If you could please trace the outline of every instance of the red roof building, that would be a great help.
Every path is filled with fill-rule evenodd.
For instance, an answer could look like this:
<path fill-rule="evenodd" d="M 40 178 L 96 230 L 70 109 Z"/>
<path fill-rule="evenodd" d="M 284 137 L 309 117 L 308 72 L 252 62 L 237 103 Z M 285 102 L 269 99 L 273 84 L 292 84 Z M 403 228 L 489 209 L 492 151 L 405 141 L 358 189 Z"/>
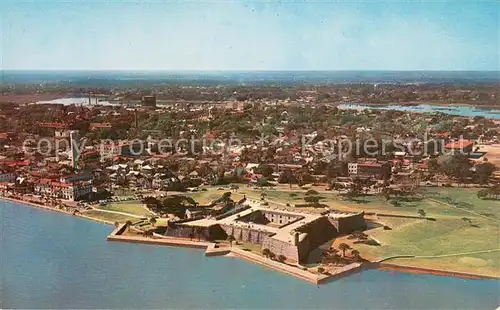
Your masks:
<path fill-rule="evenodd" d="M 448 150 L 454 151 L 471 152 L 474 144 L 474 142 L 469 140 L 456 140 L 458 141 L 453 141 L 445 145 L 445 149 Z"/>

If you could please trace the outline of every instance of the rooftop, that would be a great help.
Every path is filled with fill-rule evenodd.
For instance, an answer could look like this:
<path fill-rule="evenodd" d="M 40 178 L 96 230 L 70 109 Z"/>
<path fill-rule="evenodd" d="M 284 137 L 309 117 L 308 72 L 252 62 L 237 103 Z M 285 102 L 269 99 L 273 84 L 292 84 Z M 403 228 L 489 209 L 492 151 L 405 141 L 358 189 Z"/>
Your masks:
<path fill-rule="evenodd" d="M 453 141 L 445 145 L 445 148 L 450 149 L 462 149 L 473 145 L 474 143 L 473 141 L 467 140 L 456 140 L 458 141 Z"/>

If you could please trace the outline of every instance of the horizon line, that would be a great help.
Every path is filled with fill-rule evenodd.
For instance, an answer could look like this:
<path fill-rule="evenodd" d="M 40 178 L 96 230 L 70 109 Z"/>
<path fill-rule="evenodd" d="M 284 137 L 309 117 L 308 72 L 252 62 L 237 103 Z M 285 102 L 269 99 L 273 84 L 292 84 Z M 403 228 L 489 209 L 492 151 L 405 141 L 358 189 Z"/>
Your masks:
<path fill-rule="evenodd" d="M 27 68 L 7 68 L 9 69 L 0 68 L 0 71 L 36 71 L 40 72 L 59 71 L 70 71 L 93 72 L 103 72 L 107 71 L 126 72 L 208 72 L 206 73 L 213 72 L 378 72 L 382 71 L 389 72 L 500 72 L 500 69 L 447 69 L 156 69 L 126 68 L 122 69 L 112 68 L 95 69 L 81 68 L 52 68 L 48 69 L 34 68 L 33 69 Z"/>

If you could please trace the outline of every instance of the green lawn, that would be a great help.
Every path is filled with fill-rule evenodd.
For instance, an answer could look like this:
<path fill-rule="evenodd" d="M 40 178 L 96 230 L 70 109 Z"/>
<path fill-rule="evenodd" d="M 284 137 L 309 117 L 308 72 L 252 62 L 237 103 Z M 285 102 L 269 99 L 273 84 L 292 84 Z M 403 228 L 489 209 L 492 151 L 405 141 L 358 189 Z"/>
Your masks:
<path fill-rule="evenodd" d="M 474 218 L 471 224 L 465 222 L 459 217 L 439 218 L 435 221 L 412 219 L 400 219 L 382 218 L 384 222 L 391 226 L 392 230 L 375 229 L 368 233 L 383 244 L 379 246 L 372 246 L 361 244 L 353 245 L 366 257 L 372 259 L 378 259 L 394 255 L 414 255 L 419 256 L 442 255 L 487 250 L 500 248 L 499 239 L 500 223 L 480 218 Z M 426 261 L 425 266 L 434 268 L 441 267 L 452 270 L 459 270 L 453 268 L 457 265 L 461 266 L 460 271 L 476 272 L 476 268 L 483 269 L 483 273 L 490 272 L 493 267 L 500 265 L 500 252 L 479 254 L 488 262 L 482 266 L 476 266 L 473 270 L 467 267 L 472 260 L 459 260 L 462 256 L 451 258 L 439 258 L 411 260 L 405 259 L 405 264 L 419 266 L 420 261 Z M 464 256 L 465 257 L 474 257 L 478 254 Z M 496 274 L 500 275 L 500 270 L 496 269 Z M 403 262 L 402 258 L 396 262 Z M 433 262 L 440 262 L 435 266 Z"/>
<path fill-rule="evenodd" d="M 437 269 L 450 270 L 461 272 L 500 276 L 500 252 L 490 253 L 472 254 L 456 257 L 448 257 L 428 259 L 396 259 L 389 261 L 392 263 L 411 266 L 424 267 Z"/>
<path fill-rule="evenodd" d="M 202 191 L 187 193 L 183 193 L 183 195 L 188 196 L 192 198 L 201 205 L 207 205 L 211 203 L 214 200 L 221 197 L 222 196 L 224 192 L 226 192 L 230 191 L 229 188 L 222 190 L 218 190 L 215 188 L 208 188 L 207 191 Z"/>
<path fill-rule="evenodd" d="M 424 191 L 426 196 L 440 201 L 454 205 L 462 209 L 478 213 L 482 215 L 498 219 L 500 219 L 500 200 L 486 200 L 477 198 L 477 193 L 480 189 L 464 188 L 428 188 Z"/>
<path fill-rule="evenodd" d="M 99 209 L 114 211 L 123 212 L 141 216 L 153 216 L 153 214 L 145 209 L 140 201 L 127 201 L 125 202 L 115 202 L 108 204 L 104 206 L 98 206 Z"/>
<path fill-rule="evenodd" d="M 97 210 L 92 210 L 83 212 L 81 214 L 91 217 L 95 218 L 112 222 L 118 222 L 122 223 L 131 220 L 132 222 L 137 221 L 137 218 L 125 216 L 125 215 L 109 213 L 105 212 L 101 212 Z"/>

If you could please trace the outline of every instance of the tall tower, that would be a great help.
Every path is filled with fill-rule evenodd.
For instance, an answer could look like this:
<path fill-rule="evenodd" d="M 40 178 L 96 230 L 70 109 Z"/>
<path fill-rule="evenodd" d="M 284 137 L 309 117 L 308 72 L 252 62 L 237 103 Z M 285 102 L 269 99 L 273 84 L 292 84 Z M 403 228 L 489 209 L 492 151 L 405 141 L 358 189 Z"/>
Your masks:
<path fill-rule="evenodd" d="M 78 169 L 79 145 L 80 140 L 79 133 L 77 130 L 74 130 L 70 131 L 70 141 L 71 161 L 73 169 Z"/>

